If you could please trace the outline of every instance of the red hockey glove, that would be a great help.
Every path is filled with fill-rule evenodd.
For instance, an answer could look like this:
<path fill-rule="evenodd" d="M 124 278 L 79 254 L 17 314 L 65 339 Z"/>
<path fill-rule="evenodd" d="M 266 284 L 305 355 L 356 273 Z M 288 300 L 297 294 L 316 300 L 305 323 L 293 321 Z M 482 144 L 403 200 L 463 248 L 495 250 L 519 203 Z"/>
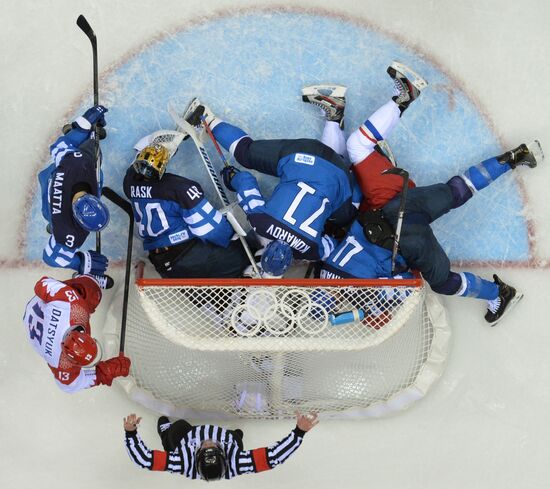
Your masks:
<path fill-rule="evenodd" d="M 121 354 L 117 357 L 114 357 L 105 361 L 99 362 L 96 367 L 96 379 L 97 385 L 106 385 L 111 386 L 113 379 L 120 376 L 124 377 L 128 375 L 131 363 L 130 359 Z"/>

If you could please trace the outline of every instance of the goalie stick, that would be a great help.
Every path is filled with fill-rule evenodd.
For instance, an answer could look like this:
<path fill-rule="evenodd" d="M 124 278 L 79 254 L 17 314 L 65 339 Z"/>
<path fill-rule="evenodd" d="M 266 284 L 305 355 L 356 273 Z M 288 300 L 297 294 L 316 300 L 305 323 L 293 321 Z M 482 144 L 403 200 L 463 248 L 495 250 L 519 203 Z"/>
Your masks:
<path fill-rule="evenodd" d="M 93 92 L 94 106 L 99 105 L 98 72 L 97 38 L 93 30 L 87 20 L 83 15 L 79 15 L 76 22 L 77 26 L 81 29 L 88 38 L 91 44 L 93 59 Z M 95 156 L 96 176 L 98 183 L 101 181 L 101 160 L 99 144 L 99 138 L 97 134 L 97 125 L 93 124 L 92 130 L 95 148 Z M 98 230 L 96 233 L 96 251 L 101 254 L 101 234 Z"/>
<path fill-rule="evenodd" d="M 193 141 L 206 168 L 218 195 L 224 206 L 229 207 L 231 204 L 217 176 L 216 171 L 210 159 L 205 147 L 196 131 L 194 127 L 186 121 L 183 117 L 178 114 L 171 104 L 168 104 L 168 111 L 173 120 L 180 131 L 188 135 Z M 242 229 L 240 226 L 236 227 L 234 216 L 228 211 L 226 217 L 234 229 L 246 253 L 257 278 L 261 277 L 259 270 L 253 255 L 242 233 Z"/>
<path fill-rule="evenodd" d="M 117 194 L 115 191 L 108 187 L 104 187 L 102 190 L 102 195 L 103 195 L 114 204 L 124 211 L 129 216 L 128 241 L 127 246 L 125 275 L 123 301 L 122 308 L 121 328 L 120 333 L 120 345 L 119 349 L 120 355 L 124 353 L 125 336 L 127 317 L 129 286 L 132 254 L 134 223 L 134 218 L 132 206 L 129 202 Z"/>

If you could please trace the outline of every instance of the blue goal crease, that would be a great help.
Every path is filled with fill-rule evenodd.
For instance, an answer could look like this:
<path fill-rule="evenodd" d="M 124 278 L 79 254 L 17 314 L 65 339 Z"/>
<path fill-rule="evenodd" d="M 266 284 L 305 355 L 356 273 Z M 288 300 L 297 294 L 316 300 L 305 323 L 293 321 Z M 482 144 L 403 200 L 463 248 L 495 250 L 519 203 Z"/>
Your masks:
<path fill-rule="evenodd" d="M 301 102 L 300 88 L 311 83 L 337 83 L 347 85 L 346 130 L 347 135 L 392 96 L 392 82 L 385 71 L 394 58 L 409 65 L 428 79 L 430 85 L 404 115 L 399 126 L 388 140 L 401 166 L 406 168 L 419 186 L 443 181 L 501 150 L 496 137 L 475 105 L 446 75 L 419 53 L 404 47 L 382 33 L 338 19 L 312 14 L 280 13 L 250 13 L 215 20 L 177 33 L 153 44 L 146 44 L 142 51 L 121 65 L 107 76 L 102 98 L 109 107 L 107 131 L 109 136 L 102 144 L 105 184 L 121 193 L 123 176 L 134 155 L 133 146 L 142 136 L 160 129 L 174 129 L 174 124 L 165 110 L 171 100 L 183 108 L 197 95 L 221 118 L 240 126 L 254 138 L 282 138 L 321 137 L 323 121 L 315 107 Z M 452 261 L 526 261 L 530 258 L 527 222 L 522 214 L 523 201 L 516 181 L 509 173 L 477 195 L 463 207 L 448 214 L 434 224 L 434 230 Z M 167 170 L 199 181 L 212 201 L 219 204 L 205 169 L 192 144 L 187 141 L 183 143 Z M 26 259 L 40 261 L 47 238 L 38 195 L 33 202 L 27 229 Z M 101 234 L 104 251 L 114 261 L 125 257 L 127 216 L 114 210 L 109 228 Z M 260 175 L 259 179 L 262 190 L 269 194 L 275 183 L 273 178 Z M 219 170 L 222 166 L 212 147 L 211 158 Z M 92 236 L 85 245 L 92 250 L 95 245 Z M 86 109 L 83 105 L 73 116 L 79 115 Z"/>

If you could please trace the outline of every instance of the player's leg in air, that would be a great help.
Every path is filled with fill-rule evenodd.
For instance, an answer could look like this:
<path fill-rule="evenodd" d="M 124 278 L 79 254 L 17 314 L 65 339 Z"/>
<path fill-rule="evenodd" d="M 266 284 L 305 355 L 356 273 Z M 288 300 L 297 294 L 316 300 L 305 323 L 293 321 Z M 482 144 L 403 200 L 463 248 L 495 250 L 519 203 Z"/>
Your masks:
<path fill-rule="evenodd" d="M 449 259 L 435 237 L 429 224 L 454 208 L 462 206 L 477 192 L 483 189 L 507 172 L 520 166 L 534 167 L 544 159 L 540 143 L 536 141 L 528 146 L 524 144 L 503 154 L 486 160 L 467 169 L 465 173 L 453 177 L 446 183 L 411 189 L 407 194 L 403 227 L 401 232 L 400 252 L 411 268 L 421 271 L 424 278 L 435 292 L 446 295 L 456 295 L 488 300 L 488 308 L 485 319 L 494 326 L 511 307 L 521 299 L 523 295 L 494 275 L 491 282 L 469 272 L 458 273 L 451 271 Z M 398 214 L 400 199 L 399 194 L 383 207 L 383 215 L 395 226 Z"/>
<path fill-rule="evenodd" d="M 381 175 L 382 172 L 394 166 L 388 155 L 386 140 L 395 128 L 401 117 L 413 101 L 417 99 L 423 89 L 427 86 L 427 82 L 409 68 L 395 61 L 387 70 L 394 83 L 394 96 L 377 110 L 356 130 L 351 134 L 347 141 L 347 150 L 349 158 L 353 166 L 353 171 L 365 198 L 362 210 L 380 208 L 389 200 L 402 190 L 402 179 L 397 175 Z M 414 183 L 410 180 L 409 187 L 414 187 Z"/>

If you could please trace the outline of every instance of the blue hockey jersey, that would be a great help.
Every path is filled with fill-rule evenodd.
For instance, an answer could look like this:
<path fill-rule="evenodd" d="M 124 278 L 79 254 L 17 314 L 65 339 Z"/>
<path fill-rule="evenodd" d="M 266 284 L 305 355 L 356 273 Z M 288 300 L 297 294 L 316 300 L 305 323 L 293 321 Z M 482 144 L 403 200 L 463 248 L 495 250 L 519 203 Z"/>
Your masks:
<path fill-rule="evenodd" d="M 336 242 L 322 232 L 328 218 L 351 197 L 350 179 L 344 171 L 321 157 L 305 153 L 293 153 L 280 158 L 277 168 L 277 175 L 280 179 L 270 198 L 266 200 L 262 195 L 255 177 L 247 171 L 238 172 L 231 182 L 237 193 L 239 202 L 256 232 L 267 239 L 277 239 L 285 241 L 292 247 L 295 259 L 317 260 L 328 256 L 334 248 Z"/>
<path fill-rule="evenodd" d="M 124 191 L 127 197 L 132 201 L 135 220 L 138 226 L 138 232 L 143 241 L 144 249 L 148 251 L 156 248 L 169 247 L 196 238 L 207 241 L 219 246 L 227 247 L 234 232 L 232 227 L 221 213 L 213 207 L 205 197 L 201 186 L 196 182 L 171 173 L 165 173 L 161 180 L 143 180 L 130 165 L 124 179 Z"/>
<path fill-rule="evenodd" d="M 90 233 L 83 229 L 74 218 L 72 207 L 72 197 L 81 190 L 98 196 L 99 189 L 95 166 L 95 148 L 93 140 L 88 139 L 90 133 L 79 130 L 72 130 L 68 133 L 58 138 L 50 148 L 52 160 L 48 167 L 41 171 L 38 176 L 41 189 L 42 209 L 43 216 L 50 224 L 52 233 L 43 252 L 43 259 L 48 265 L 56 267 L 65 267 L 78 270 L 80 263 L 80 258 L 76 253 Z"/>

